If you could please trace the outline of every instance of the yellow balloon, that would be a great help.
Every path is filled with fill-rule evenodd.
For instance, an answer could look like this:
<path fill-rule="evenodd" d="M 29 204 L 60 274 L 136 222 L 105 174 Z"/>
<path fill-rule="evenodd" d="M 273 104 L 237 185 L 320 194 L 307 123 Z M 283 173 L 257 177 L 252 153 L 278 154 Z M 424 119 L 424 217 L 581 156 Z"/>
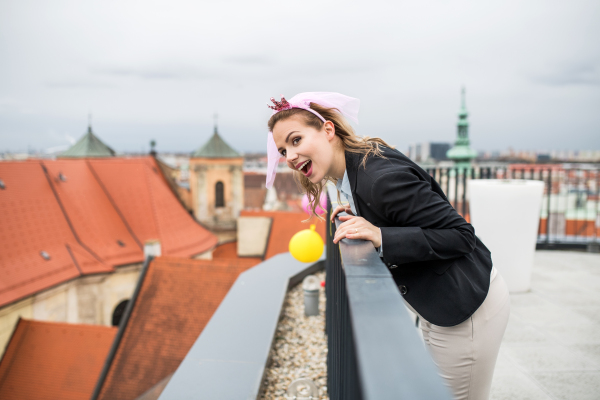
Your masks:
<path fill-rule="evenodd" d="M 324 248 L 324 243 L 320 235 L 315 231 L 316 227 L 315 225 L 311 225 L 309 229 L 302 230 L 295 234 L 291 239 L 289 245 L 289 250 L 293 257 L 299 261 L 308 263 L 311 262 L 316 262 L 322 255 Z"/>

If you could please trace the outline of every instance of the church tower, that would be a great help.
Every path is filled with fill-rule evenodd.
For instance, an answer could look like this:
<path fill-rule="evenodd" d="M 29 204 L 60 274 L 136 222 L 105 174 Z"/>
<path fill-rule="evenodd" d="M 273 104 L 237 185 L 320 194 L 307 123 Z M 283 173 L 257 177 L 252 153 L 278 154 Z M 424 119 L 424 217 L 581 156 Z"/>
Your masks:
<path fill-rule="evenodd" d="M 78 158 L 101 157 L 115 157 L 115 151 L 104 143 L 94 134 L 90 122 L 87 133 L 68 149 L 60 154 L 57 158 Z"/>
<path fill-rule="evenodd" d="M 192 154 L 190 160 L 190 187 L 193 213 L 196 219 L 210 229 L 217 231 L 227 231 L 236 229 L 236 222 L 243 207 L 244 193 L 243 174 L 242 170 L 243 164 L 243 157 L 222 139 L 215 124 L 214 132 L 209 141 Z"/>
<path fill-rule="evenodd" d="M 462 91 L 461 107 L 458 116 L 459 118 L 457 126 L 457 138 L 453 147 L 447 153 L 447 157 L 455 162 L 455 165 L 459 168 L 467 168 L 471 166 L 472 160 L 476 158 L 477 152 L 470 148 L 470 143 L 468 135 L 468 131 L 469 125 L 467 117 L 468 117 L 468 113 L 466 109 L 465 90 L 463 86 Z"/>

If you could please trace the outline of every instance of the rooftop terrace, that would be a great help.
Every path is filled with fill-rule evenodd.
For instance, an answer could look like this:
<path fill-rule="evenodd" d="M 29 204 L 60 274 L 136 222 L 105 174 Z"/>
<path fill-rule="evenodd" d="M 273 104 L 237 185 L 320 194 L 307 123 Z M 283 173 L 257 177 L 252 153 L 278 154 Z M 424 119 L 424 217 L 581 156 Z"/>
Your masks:
<path fill-rule="evenodd" d="M 491 400 L 514 400 L 519 399 L 540 400 L 575 399 L 579 400 L 598 399 L 600 395 L 600 290 L 600 254 L 554 251 L 536 251 L 531 293 L 511 294 L 511 315 L 501 348 L 492 386 Z"/>

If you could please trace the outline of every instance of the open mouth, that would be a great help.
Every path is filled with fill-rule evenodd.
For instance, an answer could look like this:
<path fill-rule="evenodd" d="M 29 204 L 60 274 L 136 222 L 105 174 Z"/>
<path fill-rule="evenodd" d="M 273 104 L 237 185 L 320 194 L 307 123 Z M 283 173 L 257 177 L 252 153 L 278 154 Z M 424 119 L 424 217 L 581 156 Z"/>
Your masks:
<path fill-rule="evenodd" d="M 302 172 L 305 176 L 309 177 L 312 171 L 312 162 L 311 160 L 307 160 L 298 167 L 297 169 Z"/>

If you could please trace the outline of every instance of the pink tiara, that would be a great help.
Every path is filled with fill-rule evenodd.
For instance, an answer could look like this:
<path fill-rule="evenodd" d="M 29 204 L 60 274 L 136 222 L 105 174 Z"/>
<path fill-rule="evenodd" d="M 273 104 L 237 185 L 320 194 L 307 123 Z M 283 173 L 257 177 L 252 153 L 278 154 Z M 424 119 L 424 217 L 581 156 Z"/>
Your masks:
<path fill-rule="evenodd" d="M 292 107 L 284 97 L 285 96 L 281 95 L 281 100 L 280 102 L 276 101 L 272 96 L 270 99 L 275 105 L 276 106 L 272 106 L 267 103 L 268 107 L 277 112 L 284 110 L 291 109 Z"/>

